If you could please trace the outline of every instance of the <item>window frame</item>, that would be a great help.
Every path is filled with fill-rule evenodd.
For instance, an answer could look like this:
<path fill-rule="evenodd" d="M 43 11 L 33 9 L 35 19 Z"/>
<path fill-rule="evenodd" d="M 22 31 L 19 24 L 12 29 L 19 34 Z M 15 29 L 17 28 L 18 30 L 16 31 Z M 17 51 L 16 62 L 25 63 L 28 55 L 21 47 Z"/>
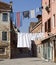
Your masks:
<path fill-rule="evenodd" d="M 7 22 L 8 20 L 8 15 L 9 14 L 5 12 L 3 13 L 2 14 L 2 20 L 3 22 Z M 6 16 L 7 18 L 5 19 L 4 20 L 4 16 Z M 6 15 L 4 15 L 5 13 Z"/>
<path fill-rule="evenodd" d="M 51 32 L 51 19 L 52 18 L 48 19 L 48 32 Z"/>
<path fill-rule="evenodd" d="M 45 32 L 47 32 L 47 22 L 45 22 Z"/>
<path fill-rule="evenodd" d="M 53 15 L 54 19 L 54 23 L 53 21 L 54 24 L 54 28 L 55 26 L 55 14 Z"/>
<path fill-rule="evenodd" d="M 2 31 L 2 36 L 2 41 L 7 41 L 7 36 L 7 31 Z M 6 33 L 5 37 L 6 37 L 6 39 L 4 38 L 3 37 L 4 37 L 3 34 L 4 33 Z"/>
<path fill-rule="evenodd" d="M 51 0 L 49 0 L 49 9 L 51 5 Z"/>
<path fill-rule="evenodd" d="M 51 32 L 51 18 L 49 18 L 48 21 L 45 22 L 45 32 Z"/>

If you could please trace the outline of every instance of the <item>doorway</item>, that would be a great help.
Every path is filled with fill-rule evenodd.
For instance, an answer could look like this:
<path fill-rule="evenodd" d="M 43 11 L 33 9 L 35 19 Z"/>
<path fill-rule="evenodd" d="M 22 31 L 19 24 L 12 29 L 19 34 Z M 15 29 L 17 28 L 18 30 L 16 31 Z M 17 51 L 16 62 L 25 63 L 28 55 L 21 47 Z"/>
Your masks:
<path fill-rule="evenodd" d="M 37 47 L 34 41 L 32 39 L 31 42 L 31 53 L 32 57 L 37 57 Z"/>

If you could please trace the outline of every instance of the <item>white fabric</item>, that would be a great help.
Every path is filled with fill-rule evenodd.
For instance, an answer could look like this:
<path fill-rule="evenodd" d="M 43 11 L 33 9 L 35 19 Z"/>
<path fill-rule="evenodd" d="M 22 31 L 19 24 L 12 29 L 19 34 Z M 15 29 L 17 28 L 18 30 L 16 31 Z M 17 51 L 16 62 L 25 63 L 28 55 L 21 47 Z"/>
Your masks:
<path fill-rule="evenodd" d="M 39 8 L 36 8 L 36 13 L 40 11 Z"/>
<path fill-rule="evenodd" d="M 45 37 L 44 34 L 45 33 L 18 33 L 18 38 L 17 47 L 21 48 L 20 47 L 22 48 L 23 47 L 31 48 L 31 40 L 42 39 Z"/>
<path fill-rule="evenodd" d="M 35 10 L 30 10 L 30 15 L 31 17 L 29 18 L 35 18 Z"/>

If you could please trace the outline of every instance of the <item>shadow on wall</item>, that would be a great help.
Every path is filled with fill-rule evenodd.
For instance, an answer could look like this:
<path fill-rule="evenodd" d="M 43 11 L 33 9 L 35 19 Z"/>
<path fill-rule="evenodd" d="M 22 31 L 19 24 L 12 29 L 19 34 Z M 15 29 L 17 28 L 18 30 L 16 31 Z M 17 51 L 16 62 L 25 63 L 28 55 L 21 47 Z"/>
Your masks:
<path fill-rule="evenodd" d="M 32 39 L 31 42 L 31 51 L 32 57 L 37 57 L 37 47 L 34 41 Z"/>
<path fill-rule="evenodd" d="M 17 48 L 13 50 L 12 53 L 12 59 L 17 58 L 24 58 L 31 57 L 31 50 L 30 50 L 27 48 Z"/>
<path fill-rule="evenodd" d="M 17 58 L 22 58 L 33 57 L 37 57 L 37 46 L 36 46 L 34 41 L 32 39 L 31 43 L 32 41 L 31 46 L 31 50 L 28 48 L 19 48 L 15 47 L 17 48 L 13 47 L 12 47 L 11 51 L 12 49 L 11 53 L 11 57 L 12 59 Z"/>

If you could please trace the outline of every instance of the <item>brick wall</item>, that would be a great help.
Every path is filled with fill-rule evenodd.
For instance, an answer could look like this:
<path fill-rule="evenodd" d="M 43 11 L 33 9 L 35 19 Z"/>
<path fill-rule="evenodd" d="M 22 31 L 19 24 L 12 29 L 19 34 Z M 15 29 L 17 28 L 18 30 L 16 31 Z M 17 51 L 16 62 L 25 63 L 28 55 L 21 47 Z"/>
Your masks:
<path fill-rule="evenodd" d="M 42 31 L 45 32 L 45 22 L 47 22 L 50 17 L 51 21 L 51 33 L 56 33 L 56 0 L 50 0 L 50 7 L 49 8 L 50 12 L 48 13 L 46 10 L 46 6 L 49 6 L 49 0 L 42 0 L 42 7 L 43 5 L 42 14 L 42 25 L 43 23 Z M 53 21 L 53 16 L 55 13 L 55 26 L 53 27 L 54 22 Z"/>

